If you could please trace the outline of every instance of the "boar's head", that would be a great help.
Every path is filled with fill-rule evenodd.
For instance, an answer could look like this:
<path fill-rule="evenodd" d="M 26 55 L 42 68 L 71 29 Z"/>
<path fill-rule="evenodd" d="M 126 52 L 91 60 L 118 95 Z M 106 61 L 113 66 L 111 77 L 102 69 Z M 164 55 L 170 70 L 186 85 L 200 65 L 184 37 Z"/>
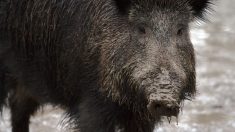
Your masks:
<path fill-rule="evenodd" d="M 113 101 L 118 102 L 122 105 L 126 105 L 130 109 L 149 118 L 158 119 L 162 116 L 166 116 L 169 117 L 178 115 L 180 106 L 183 100 L 190 99 L 194 96 L 196 91 L 195 84 L 195 64 L 194 49 L 189 37 L 189 23 L 198 18 L 203 18 L 203 15 L 209 5 L 210 1 L 208 0 L 124 0 L 115 0 L 113 4 L 115 4 L 115 13 L 112 14 L 110 18 L 106 17 L 106 23 L 103 29 L 104 39 L 102 40 L 101 51 L 100 70 L 101 68 L 101 91 L 104 92 L 107 97 Z"/>

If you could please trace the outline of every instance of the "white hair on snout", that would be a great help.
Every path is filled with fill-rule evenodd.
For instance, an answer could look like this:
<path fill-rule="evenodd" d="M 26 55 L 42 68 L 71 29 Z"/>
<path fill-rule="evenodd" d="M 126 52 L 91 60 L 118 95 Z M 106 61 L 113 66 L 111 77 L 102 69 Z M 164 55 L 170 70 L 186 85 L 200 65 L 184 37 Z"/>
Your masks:
<path fill-rule="evenodd" d="M 138 64 L 138 67 L 135 68 L 133 72 L 133 77 L 136 81 L 140 82 L 140 85 L 149 87 L 146 89 L 146 93 L 148 94 L 153 93 L 164 93 L 169 92 L 174 93 L 174 92 L 178 93 L 180 89 L 179 87 L 183 87 L 179 85 L 186 83 L 183 81 L 186 81 L 186 74 L 182 68 L 178 65 L 177 65 L 175 61 L 171 60 L 168 62 L 171 68 L 169 69 L 163 66 L 159 66 L 159 64 L 158 64 L 150 59 L 151 60 L 145 60 L 147 61 Z M 171 77 L 171 73 L 175 73 L 177 77 L 178 78 L 173 78 Z M 178 89 L 170 90 L 170 89 L 174 87 Z M 164 88 L 163 86 L 164 84 Z"/>
<path fill-rule="evenodd" d="M 143 65 L 143 63 L 139 65 L 135 70 L 134 68 L 133 76 L 136 80 L 140 80 L 138 79 L 145 77 L 145 75 L 151 71 L 153 71 L 155 69 L 154 65 L 147 61 L 147 63 L 146 61 Z"/>
<path fill-rule="evenodd" d="M 182 70 L 182 66 L 180 66 L 180 65 L 176 63 L 176 61 L 171 60 L 170 63 L 172 67 L 172 68 L 175 72 L 176 74 L 177 72 L 177 75 L 180 79 L 180 81 L 187 81 L 186 80 L 187 77 L 185 72 L 183 68 Z M 183 82 L 179 82 L 181 83 Z"/>

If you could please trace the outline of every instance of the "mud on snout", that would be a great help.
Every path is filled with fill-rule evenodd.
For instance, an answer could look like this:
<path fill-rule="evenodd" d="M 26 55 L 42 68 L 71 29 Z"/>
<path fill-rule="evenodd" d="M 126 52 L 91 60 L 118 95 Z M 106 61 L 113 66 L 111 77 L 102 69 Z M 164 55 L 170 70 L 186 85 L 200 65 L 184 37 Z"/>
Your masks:
<path fill-rule="evenodd" d="M 147 106 L 146 106 L 148 111 L 153 118 L 158 118 L 163 116 L 170 117 L 174 116 L 177 117 L 180 111 L 181 105 L 184 99 L 189 98 L 191 97 L 185 97 L 193 95 L 190 84 L 188 83 L 194 83 L 187 73 L 181 73 L 174 71 L 170 71 L 164 68 L 161 68 L 156 71 L 150 72 L 144 74 L 140 74 L 136 76 L 140 81 L 140 88 L 144 90 L 146 95 L 147 101 Z"/>

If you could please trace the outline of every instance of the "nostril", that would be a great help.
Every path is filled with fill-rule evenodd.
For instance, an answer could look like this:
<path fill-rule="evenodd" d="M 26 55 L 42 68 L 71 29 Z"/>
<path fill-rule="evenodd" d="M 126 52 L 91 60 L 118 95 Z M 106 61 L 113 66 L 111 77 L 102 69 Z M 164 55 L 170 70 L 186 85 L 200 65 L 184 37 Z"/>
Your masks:
<path fill-rule="evenodd" d="M 149 103 L 147 107 L 149 111 L 152 115 L 159 114 L 163 114 L 161 113 L 165 111 L 165 108 L 163 104 L 161 103 L 163 102 L 159 102 L 153 101 Z"/>
<path fill-rule="evenodd" d="M 156 116 L 156 115 L 160 116 L 158 115 L 163 116 L 176 116 L 179 112 L 179 108 L 176 104 L 167 102 L 168 101 L 158 101 L 154 100 L 156 101 L 151 101 L 148 105 L 147 107 L 151 115 Z"/>
<path fill-rule="evenodd" d="M 167 113 L 168 112 L 174 111 L 174 108 L 167 108 L 165 109 Z"/>
<path fill-rule="evenodd" d="M 159 103 L 156 103 L 155 106 L 157 108 L 161 108 L 163 106 Z"/>

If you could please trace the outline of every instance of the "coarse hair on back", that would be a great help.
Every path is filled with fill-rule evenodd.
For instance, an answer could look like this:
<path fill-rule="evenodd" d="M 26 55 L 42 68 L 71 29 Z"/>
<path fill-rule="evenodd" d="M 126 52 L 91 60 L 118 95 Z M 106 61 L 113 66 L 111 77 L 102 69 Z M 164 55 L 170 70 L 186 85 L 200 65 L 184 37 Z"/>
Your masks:
<path fill-rule="evenodd" d="M 157 6 L 157 7 L 164 8 L 175 8 L 179 9 L 180 8 L 184 8 L 185 6 L 189 6 L 190 10 L 191 8 L 192 14 L 197 18 L 202 19 L 206 18 L 204 16 L 210 9 L 210 5 L 212 4 L 212 0 L 116 0 L 117 5 L 122 13 L 125 12 L 127 13 L 131 6 L 136 5 L 144 7 L 153 8 Z"/>

